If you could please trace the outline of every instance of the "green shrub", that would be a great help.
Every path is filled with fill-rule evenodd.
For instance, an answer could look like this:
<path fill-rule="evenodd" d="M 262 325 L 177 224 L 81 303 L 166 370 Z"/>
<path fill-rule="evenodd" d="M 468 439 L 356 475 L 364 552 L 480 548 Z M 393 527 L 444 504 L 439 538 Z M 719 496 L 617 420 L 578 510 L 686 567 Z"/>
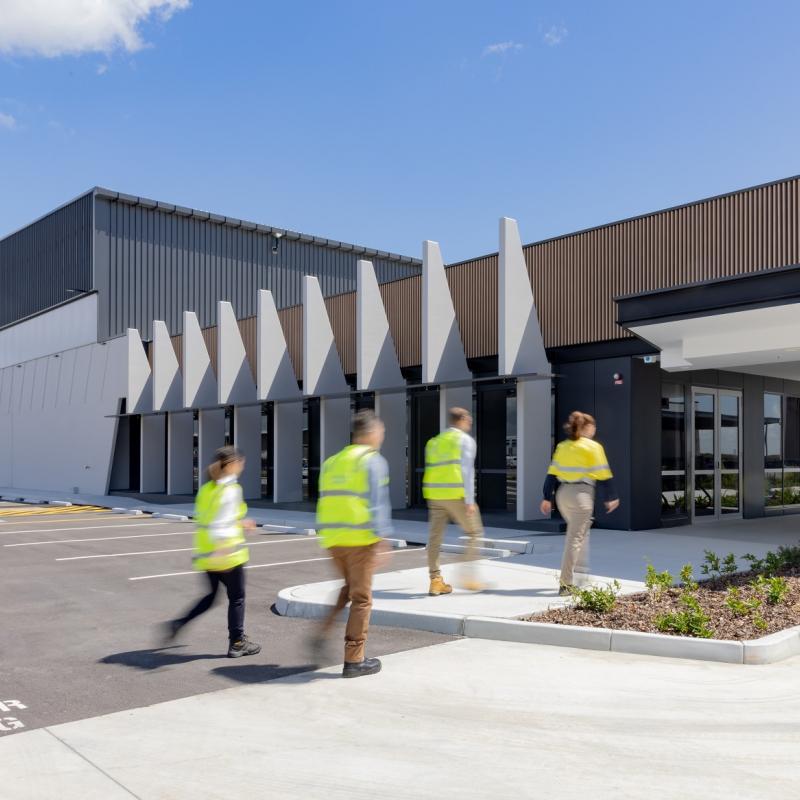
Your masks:
<path fill-rule="evenodd" d="M 692 593 L 696 591 L 699 585 L 694 581 L 692 564 L 688 563 L 681 568 L 680 575 L 681 582 L 683 586 L 684 593 Z"/>
<path fill-rule="evenodd" d="M 674 579 L 669 571 L 657 572 L 652 564 L 648 564 L 645 579 L 645 584 L 651 595 L 657 598 L 665 591 L 670 589 L 674 583 Z"/>
<path fill-rule="evenodd" d="M 713 638 L 713 631 L 709 626 L 710 618 L 702 609 L 696 597 L 689 593 L 685 592 L 680 596 L 680 602 L 685 606 L 685 610 L 660 615 L 655 618 L 656 627 L 662 632 L 671 633 L 699 638 Z"/>
<path fill-rule="evenodd" d="M 759 597 L 743 598 L 740 587 L 730 587 L 727 592 L 725 601 L 725 605 L 737 616 L 747 616 L 751 614 L 755 614 L 761 607 L 762 601 Z"/>
<path fill-rule="evenodd" d="M 800 568 L 800 546 L 792 546 L 790 547 L 780 546 L 777 552 L 773 551 L 767 552 L 763 559 L 755 557 L 754 555 L 749 553 L 744 555 L 743 559 L 749 562 L 751 570 L 758 574 L 762 574 L 768 577 L 773 576 L 785 569 L 796 569 Z"/>
<path fill-rule="evenodd" d="M 715 553 L 708 550 L 704 550 L 705 555 L 704 562 L 701 566 L 701 570 L 702 574 L 707 575 L 714 579 L 735 574 L 738 570 L 738 566 L 734 554 L 730 553 L 722 559 Z"/>
<path fill-rule="evenodd" d="M 618 580 L 614 580 L 613 582 L 603 587 L 574 588 L 571 593 L 576 608 L 599 613 L 605 613 L 611 610 L 615 606 L 621 586 Z"/>
<path fill-rule="evenodd" d="M 755 580 L 751 581 L 751 586 L 765 597 L 768 604 L 773 605 L 778 605 L 784 601 L 789 591 L 789 585 L 785 578 L 779 577 L 773 577 L 767 578 L 763 575 L 759 575 Z"/>

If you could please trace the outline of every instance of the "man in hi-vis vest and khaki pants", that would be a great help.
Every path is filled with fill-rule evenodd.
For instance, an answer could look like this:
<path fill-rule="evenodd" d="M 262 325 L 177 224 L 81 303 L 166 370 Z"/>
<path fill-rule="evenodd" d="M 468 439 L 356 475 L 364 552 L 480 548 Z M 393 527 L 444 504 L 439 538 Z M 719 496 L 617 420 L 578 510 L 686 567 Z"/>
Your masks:
<path fill-rule="evenodd" d="M 479 509 L 475 503 L 474 492 L 474 463 L 477 449 L 475 441 L 469 434 L 472 427 L 472 415 L 466 409 L 455 407 L 448 410 L 449 428 L 427 442 L 425 452 L 425 469 L 423 477 L 423 496 L 427 502 L 429 510 L 429 536 L 427 548 L 430 579 L 429 595 L 436 596 L 452 592 L 452 586 L 445 582 L 441 574 L 440 555 L 443 536 L 449 522 L 459 524 L 468 537 L 464 561 L 472 561 L 476 558 L 478 539 L 483 536 L 483 527 Z M 479 591 L 486 587 L 471 573 L 462 582 L 463 589 Z"/>

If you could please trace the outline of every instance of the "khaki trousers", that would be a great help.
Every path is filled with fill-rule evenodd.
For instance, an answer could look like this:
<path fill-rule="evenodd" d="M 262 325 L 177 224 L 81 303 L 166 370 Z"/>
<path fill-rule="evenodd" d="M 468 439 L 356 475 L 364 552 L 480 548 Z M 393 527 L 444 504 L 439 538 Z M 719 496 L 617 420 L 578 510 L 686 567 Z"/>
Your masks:
<path fill-rule="evenodd" d="M 429 536 L 427 549 L 429 573 L 431 578 L 441 577 L 440 554 L 444 533 L 448 523 L 452 522 L 459 525 L 469 537 L 466 550 L 463 557 L 463 561 L 473 561 L 477 556 L 478 540 L 484 533 L 480 512 L 477 508 L 474 514 L 468 515 L 466 509 L 466 505 L 463 499 L 439 500 L 429 500 L 427 502 L 429 510 Z"/>
<path fill-rule="evenodd" d="M 364 660 L 372 603 L 372 582 L 379 542 L 371 545 L 352 547 L 331 547 L 329 551 L 335 566 L 344 580 L 344 585 L 341 590 L 336 604 L 323 623 L 323 632 L 328 631 L 341 611 L 350 601 L 351 605 L 345 631 L 345 662 L 358 663 Z"/>
<path fill-rule="evenodd" d="M 567 523 L 567 530 L 560 577 L 560 585 L 573 585 L 575 572 L 588 573 L 589 549 L 589 534 L 593 520 L 595 491 L 594 487 L 584 483 L 562 483 L 556 493 L 556 503 L 559 511 Z"/>

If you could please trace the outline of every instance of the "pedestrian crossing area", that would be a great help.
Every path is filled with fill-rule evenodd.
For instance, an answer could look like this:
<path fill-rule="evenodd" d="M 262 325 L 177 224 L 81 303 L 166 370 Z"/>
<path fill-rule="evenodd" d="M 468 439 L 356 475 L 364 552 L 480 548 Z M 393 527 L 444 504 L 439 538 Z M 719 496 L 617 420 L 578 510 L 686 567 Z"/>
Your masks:
<path fill-rule="evenodd" d="M 9 518 L 35 516 L 61 515 L 68 514 L 108 511 L 108 509 L 100 506 L 90 505 L 77 505 L 65 506 L 43 505 L 34 505 L 18 503 L 0 503 L 0 521 Z"/>

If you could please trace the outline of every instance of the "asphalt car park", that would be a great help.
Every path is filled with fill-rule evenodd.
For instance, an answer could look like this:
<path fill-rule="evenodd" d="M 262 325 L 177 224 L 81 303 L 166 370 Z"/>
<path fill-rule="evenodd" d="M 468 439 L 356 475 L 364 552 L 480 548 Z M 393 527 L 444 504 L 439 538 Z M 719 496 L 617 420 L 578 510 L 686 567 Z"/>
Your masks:
<path fill-rule="evenodd" d="M 279 529 L 259 529 L 249 537 L 251 557 L 247 572 L 247 634 L 264 647 L 259 655 L 235 660 L 227 659 L 226 603 L 222 589 L 215 607 L 184 630 L 176 643 L 164 647 L 162 623 L 186 610 L 206 589 L 206 577 L 191 570 L 193 523 L 111 513 L 108 509 L 61 509 L 0 503 L 0 642 L 0 735 L 104 714 L 239 685 L 264 681 L 316 667 L 309 662 L 308 643 L 317 622 L 279 617 L 271 610 L 278 591 L 287 586 L 334 578 L 329 560 L 314 536 L 289 535 Z M 445 642 L 449 637 L 404 629 L 372 627 L 367 652 L 375 656 Z M 408 547 L 381 558 L 380 571 L 425 565 L 425 550 Z M 341 663 L 343 626 L 338 626 L 320 667 Z"/>

